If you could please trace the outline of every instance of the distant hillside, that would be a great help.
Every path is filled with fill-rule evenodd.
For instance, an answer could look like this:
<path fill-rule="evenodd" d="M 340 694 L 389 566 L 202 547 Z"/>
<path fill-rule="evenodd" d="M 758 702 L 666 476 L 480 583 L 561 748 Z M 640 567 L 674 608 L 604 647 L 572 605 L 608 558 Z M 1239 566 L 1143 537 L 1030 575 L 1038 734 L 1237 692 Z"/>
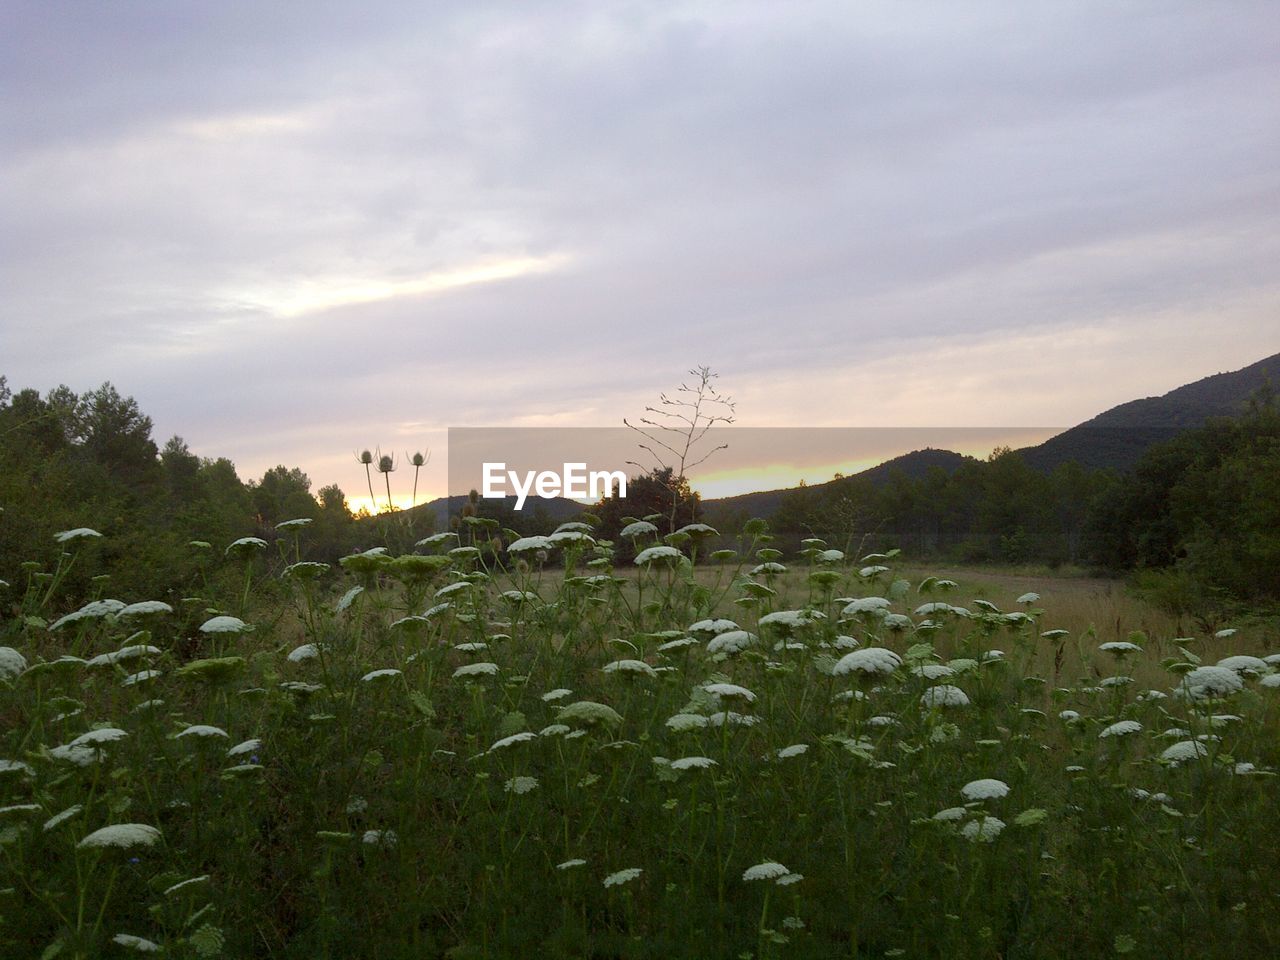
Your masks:
<path fill-rule="evenodd" d="M 973 462 L 972 458 L 947 450 L 928 448 L 899 456 L 854 475 L 808 486 L 808 490 L 822 493 L 856 482 L 868 482 L 877 487 L 883 485 L 896 473 L 901 473 L 912 479 L 923 478 L 931 468 L 938 468 L 950 474 L 966 463 Z M 717 518 L 744 514 L 754 517 L 767 517 L 775 513 L 784 498 L 798 488 L 784 488 L 704 501 L 705 518 L 714 526 Z"/>
<path fill-rule="evenodd" d="M 1049 471 L 1068 461 L 1075 461 L 1088 468 L 1111 468 L 1123 471 L 1131 469 L 1149 446 L 1163 441 L 1184 430 L 1200 426 L 1210 417 L 1238 415 L 1252 395 L 1269 383 L 1280 384 L 1280 353 L 1237 371 L 1217 374 L 1178 388 L 1162 396 L 1131 401 L 1113 408 L 1038 445 L 1020 451 L 1027 463 L 1036 469 Z"/>

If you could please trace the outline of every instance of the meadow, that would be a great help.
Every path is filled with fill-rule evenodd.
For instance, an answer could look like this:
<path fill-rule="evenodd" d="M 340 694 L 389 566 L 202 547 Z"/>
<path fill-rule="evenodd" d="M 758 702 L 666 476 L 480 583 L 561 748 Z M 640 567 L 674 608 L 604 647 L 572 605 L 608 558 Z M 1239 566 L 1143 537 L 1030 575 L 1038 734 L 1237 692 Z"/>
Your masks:
<path fill-rule="evenodd" d="M 272 538 L 191 546 L 209 558 L 201 582 L 168 599 L 112 596 L 111 570 L 103 570 L 92 597 L 66 598 L 67 572 L 88 565 L 101 537 L 88 528 L 63 532 L 49 558 L 0 588 L 0 957 L 76 958 L 154 953 L 172 957 L 1017 958 L 1270 956 L 1279 943 L 1280 849 L 1271 836 L 1280 810 L 1280 637 L 1263 621 L 1210 632 L 1160 613 L 1112 581 L 1038 573 L 919 569 L 895 554 L 848 557 L 816 540 L 783 557 L 756 521 L 727 550 L 697 523 L 665 538 L 646 520 L 622 531 L 637 556 L 625 564 L 583 524 L 569 523 L 548 537 L 495 540 L 494 523 L 473 518 L 397 557 L 378 547 L 329 565 L 306 560 L 307 521 L 282 522 Z"/>

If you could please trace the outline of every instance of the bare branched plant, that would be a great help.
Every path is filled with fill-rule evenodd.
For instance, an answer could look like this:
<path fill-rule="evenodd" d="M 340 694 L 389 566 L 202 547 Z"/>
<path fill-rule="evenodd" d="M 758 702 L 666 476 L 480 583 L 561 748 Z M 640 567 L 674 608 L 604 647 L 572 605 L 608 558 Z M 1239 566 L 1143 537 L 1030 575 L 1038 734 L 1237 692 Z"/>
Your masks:
<path fill-rule="evenodd" d="M 736 402 L 731 397 L 720 392 L 714 384 L 718 377 L 708 366 L 698 366 L 688 372 L 694 379 L 679 386 L 673 395 L 660 394 L 658 405 L 645 407 L 645 414 L 634 423 L 624 417 L 624 424 L 645 439 L 637 445 L 656 461 L 658 469 L 671 471 L 672 482 L 672 502 L 669 523 L 672 532 L 676 528 L 682 481 L 687 480 L 687 472 L 707 461 L 711 456 L 728 447 L 727 442 L 706 449 L 703 443 L 712 427 L 735 423 Z M 644 465 L 628 460 L 629 465 L 645 469 Z"/>

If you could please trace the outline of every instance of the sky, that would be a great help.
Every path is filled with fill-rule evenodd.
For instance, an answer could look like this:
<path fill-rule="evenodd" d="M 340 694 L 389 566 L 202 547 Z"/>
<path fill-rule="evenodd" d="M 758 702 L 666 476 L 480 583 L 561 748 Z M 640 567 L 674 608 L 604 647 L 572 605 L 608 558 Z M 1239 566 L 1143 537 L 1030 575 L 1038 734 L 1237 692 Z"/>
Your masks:
<path fill-rule="evenodd" d="M 337 481 L 357 505 L 366 480 L 354 452 L 433 450 L 428 492 L 441 493 L 447 427 L 615 426 L 678 385 L 696 364 L 714 368 L 742 426 L 1066 427 L 1131 398 L 1152 395 L 1280 352 L 1280 21 L 1271 2 L 750 2 L 377 2 L 60 4 L 0 2 L 0 370 L 14 387 L 91 389 L 108 379 L 153 418 L 157 442 L 179 433 L 198 455 L 231 457 L 246 480 L 279 463 L 303 468 L 316 487 Z M 413 473 L 402 466 L 392 483 L 406 497 Z"/>

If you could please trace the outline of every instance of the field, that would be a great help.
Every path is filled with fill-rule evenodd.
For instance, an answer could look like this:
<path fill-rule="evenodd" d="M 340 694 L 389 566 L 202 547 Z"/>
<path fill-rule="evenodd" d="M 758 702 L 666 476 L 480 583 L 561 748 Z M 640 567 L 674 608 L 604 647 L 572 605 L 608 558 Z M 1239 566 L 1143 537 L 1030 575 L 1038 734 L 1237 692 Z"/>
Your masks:
<path fill-rule="evenodd" d="M 169 957 L 950 957 L 1265 957 L 1280 946 L 1280 848 L 1271 838 L 1280 808 L 1273 770 L 1280 764 L 1280 641 L 1265 623 L 1210 634 L 1151 609 L 1114 581 L 1036 573 L 918 569 L 898 557 L 846 558 L 815 544 L 801 557 L 774 557 L 762 535 L 746 536 L 734 554 L 700 552 L 697 529 L 668 548 L 645 526 L 630 529 L 640 561 L 615 571 L 609 552 L 576 527 L 490 552 L 441 534 L 398 558 L 375 549 L 332 566 L 304 561 L 306 524 L 283 524 L 276 539 L 220 544 L 198 597 L 109 597 L 71 603 L 60 588 L 95 533 L 69 530 L 60 560 L 7 587 L 0 636 L 0 957 L 94 957 L 158 951 Z"/>

